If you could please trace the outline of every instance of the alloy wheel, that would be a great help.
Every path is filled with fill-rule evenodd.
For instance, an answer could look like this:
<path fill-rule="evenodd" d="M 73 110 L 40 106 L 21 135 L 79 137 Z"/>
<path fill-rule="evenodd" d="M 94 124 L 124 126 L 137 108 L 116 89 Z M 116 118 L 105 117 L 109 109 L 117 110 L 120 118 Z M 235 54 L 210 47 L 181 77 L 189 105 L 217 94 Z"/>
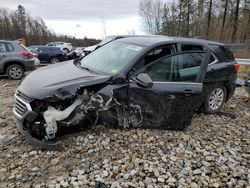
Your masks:
<path fill-rule="evenodd" d="M 15 79 L 17 79 L 21 78 L 23 73 L 22 74 L 22 70 L 18 67 L 12 67 L 9 72 L 10 76 Z"/>
<path fill-rule="evenodd" d="M 217 88 L 213 90 L 210 95 L 209 100 L 209 105 L 210 109 L 214 110 L 218 110 L 221 106 L 222 105 L 224 100 L 225 94 L 222 88 Z"/>

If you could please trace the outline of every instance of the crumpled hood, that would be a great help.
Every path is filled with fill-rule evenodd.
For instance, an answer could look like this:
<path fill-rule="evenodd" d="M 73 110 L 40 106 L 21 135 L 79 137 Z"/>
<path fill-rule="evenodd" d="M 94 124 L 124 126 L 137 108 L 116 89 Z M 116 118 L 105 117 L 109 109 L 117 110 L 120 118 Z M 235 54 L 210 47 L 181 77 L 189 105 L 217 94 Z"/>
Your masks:
<path fill-rule="evenodd" d="M 76 92 L 79 86 L 88 86 L 103 83 L 110 79 L 110 76 L 94 74 L 86 70 L 83 70 L 78 67 L 71 61 L 67 61 L 65 62 L 47 66 L 39 69 L 31 73 L 26 77 L 24 79 L 21 84 L 18 88 L 18 90 L 29 97 L 36 99 L 42 99 L 55 95 L 60 96 L 69 95 L 74 95 Z"/>

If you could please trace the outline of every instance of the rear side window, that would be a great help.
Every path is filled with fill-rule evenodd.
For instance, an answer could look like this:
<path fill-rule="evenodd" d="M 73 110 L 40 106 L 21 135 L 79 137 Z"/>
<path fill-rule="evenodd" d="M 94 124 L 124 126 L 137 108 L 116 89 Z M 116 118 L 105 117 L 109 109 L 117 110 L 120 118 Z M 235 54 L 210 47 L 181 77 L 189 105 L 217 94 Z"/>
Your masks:
<path fill-rule="evenodd" d="M 216 45 L 210 45 L 216 52 L 220 57 L 221 55 L 222 60 L 225 61 L 234 61 L 234 57 L 232 52 L 230 50 L 228 46 Z"/>
<path fill-rule="evenodd" d="M 187 44 L 189 45 L 184 44 L 182 45 L 181 46 L 181 50 L 184 51 L 200 51 L 198 50 L 202 51 L 203 50 L 203 46 L 197 45 L 191 45 Z"/>
<path fill-rule="evenodd" d="M 7 52 L 7 49 L 5 43 L 0 43 L 0 52 Z"/>
<path fill-rule="evenodd" d="M 8 51 L 14 51 L 14 47 L 11 45 L 13 44 L 7 43 Z"/>

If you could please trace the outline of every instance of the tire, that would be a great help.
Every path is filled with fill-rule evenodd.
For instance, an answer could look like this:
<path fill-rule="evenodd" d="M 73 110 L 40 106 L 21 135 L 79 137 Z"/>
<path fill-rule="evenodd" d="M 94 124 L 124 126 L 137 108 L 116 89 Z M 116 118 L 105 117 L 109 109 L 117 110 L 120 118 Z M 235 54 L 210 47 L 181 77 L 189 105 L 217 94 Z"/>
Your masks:
<path fill-rule="evenodd" d="M 62 50 L 66 53 L 69 53 L 69 50 L 66 48 L 65 48 Z"/>
<path fill-rule="evenodd" d="M 203 106 L 203 110 L 206 114 L 207 113 L 213 114 L 219 112 L 221 109 L 226 100 L 227 93 L 225 87 L 222 85 L 215 85 L 210 87 L 206 90 L 205 91 L 205 100 Z"/>
<path fill-rule="evenodd" d="M 60 62 L 59 61 L 59 59 L 57 58 L 52 58 L 51 60 L 50 58 L 50 63 L 53 64 Z"/>
<path fill-rule="evenodd" d="M 19 80 L 23 78 L 25 73 L 23 67 L 19 66 L 21 65 L 14 64 L 9 66 L 8 66 L 6 70 L 6 73 L 9 78 L 13 80 Z"/>

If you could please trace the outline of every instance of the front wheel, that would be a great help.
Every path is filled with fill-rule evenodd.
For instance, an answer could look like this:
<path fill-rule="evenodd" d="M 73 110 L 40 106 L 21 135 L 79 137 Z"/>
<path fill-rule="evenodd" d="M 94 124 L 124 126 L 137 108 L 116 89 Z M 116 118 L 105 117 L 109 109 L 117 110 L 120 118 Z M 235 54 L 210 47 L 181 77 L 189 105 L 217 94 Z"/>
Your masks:
<path fill-rule="evenodd" d="M 222 107 L 226 99 L 226 90 L 224 86 L 220 85 L 216 86 L 214 86 L 209 88 L 206 92 L 205 97 L 204 106 L 203 108 L 204 112 L 214 114 L 212 113 L 217 113 Z"/>
<path fill-rule="evenodd" d="M 15 65 L 11 65 L 6 69 L 6 73 L 9 78 L 13 80 L 20 80 L 24 75 L 24 70 L 20 65 L 14 64 Z"/>

